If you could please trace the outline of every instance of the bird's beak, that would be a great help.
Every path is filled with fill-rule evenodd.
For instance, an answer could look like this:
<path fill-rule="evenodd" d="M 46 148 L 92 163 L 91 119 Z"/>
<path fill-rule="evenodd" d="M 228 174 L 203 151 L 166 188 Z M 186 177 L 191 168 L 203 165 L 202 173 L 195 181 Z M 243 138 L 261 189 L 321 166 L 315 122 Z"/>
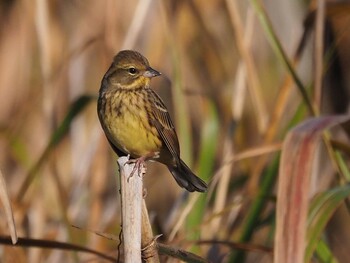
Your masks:
<path fill-rule="evenodd" d="M 150 67 L 149 66 L 145 72 L 144 72 L 143 76 L 149 78 L 151 78 L 161 75 L 161 73 L 157 71 Z"/>

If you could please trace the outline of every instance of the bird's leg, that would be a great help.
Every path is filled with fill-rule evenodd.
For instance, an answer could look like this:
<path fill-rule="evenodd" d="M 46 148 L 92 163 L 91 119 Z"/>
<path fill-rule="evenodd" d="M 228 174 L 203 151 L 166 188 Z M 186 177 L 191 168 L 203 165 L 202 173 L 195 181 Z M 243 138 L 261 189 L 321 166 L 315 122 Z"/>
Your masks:
<path fill-rule="evenodd" d="M 132 177 L 135 173 L 137 170 L 139 175 L 143 174 L 147 171 L 146 170 L 145 162 L 149 159 L 153 157 L 154 157 L 154 153 L 150 153 L 148 154 L 135 159 L 131 159 L 125 163 L 128 164 L 134 163 L 135 164 L 133 169 L 128 179 Z"/>
<path fill-rule="evenodd" d="M 127 180 L 129 181 L 129 180 L 135 173 L 137 170 L 139 175 L 143 173 L 145 173 L 146 168 L 145 164 L 146 158 L 145 156 L 142 156 L 136 159 L 131 159 L 125 163 L 128 164 L 134 163 L 134 167 L 130 175 Z"/>

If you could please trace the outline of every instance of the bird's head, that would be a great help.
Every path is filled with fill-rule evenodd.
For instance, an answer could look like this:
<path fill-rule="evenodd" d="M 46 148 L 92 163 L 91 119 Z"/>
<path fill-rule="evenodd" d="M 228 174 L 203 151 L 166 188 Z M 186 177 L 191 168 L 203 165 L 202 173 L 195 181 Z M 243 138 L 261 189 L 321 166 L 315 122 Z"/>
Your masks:
<path fill-rule="evenodd" d="M 118 53 L 114 58 L 113 62 L 105 77 L 107 78 L 109 83 L 114 86 L 119 88 L 132 89 L 136 89 L 142 87 L 149 87 L 150 79 L 154 77 L 159 76 L 161 73 L 157 71 L 150 67 L 148 60 L 138 52 L 130 50 L 123 50 Z"/>

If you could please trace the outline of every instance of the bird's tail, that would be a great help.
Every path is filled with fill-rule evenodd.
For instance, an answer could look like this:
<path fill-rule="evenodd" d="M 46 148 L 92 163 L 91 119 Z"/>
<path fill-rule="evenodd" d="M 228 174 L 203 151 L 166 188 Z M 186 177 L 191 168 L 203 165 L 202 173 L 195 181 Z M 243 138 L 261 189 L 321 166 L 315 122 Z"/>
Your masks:
<path fill-rule="evenodd" d="M 176 166 L 168 167 L 173 176 L 178 184 L 180 186 L 186 189 L 187 191 L 192 192 L 196 191 L 199 192 L 205 192 L 207 189 L 207 184 L 193 173 L 187 165 L 181 160 L 180 161 L 180 166 Z"/>

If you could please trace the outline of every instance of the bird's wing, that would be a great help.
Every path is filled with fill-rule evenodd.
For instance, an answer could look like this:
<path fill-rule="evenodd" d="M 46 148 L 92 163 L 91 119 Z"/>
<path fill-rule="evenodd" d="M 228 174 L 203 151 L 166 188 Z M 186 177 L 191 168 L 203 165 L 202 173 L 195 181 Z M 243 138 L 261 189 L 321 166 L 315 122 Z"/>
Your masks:
<path fill-rule="evenodd" d="M 151 110 L 154 116 L 151 120 L 152 123 L 156 128 L 162 139 L 172 155 L 178 163 L 179 162 L 180 150 L 179 144 L 176 132 L 168 111 L 166 107 L 161 99 L 157 93 L 150 89 L 150 93 L 149 93 L 152 97 L 153 103 L 151 107 Z"/>

